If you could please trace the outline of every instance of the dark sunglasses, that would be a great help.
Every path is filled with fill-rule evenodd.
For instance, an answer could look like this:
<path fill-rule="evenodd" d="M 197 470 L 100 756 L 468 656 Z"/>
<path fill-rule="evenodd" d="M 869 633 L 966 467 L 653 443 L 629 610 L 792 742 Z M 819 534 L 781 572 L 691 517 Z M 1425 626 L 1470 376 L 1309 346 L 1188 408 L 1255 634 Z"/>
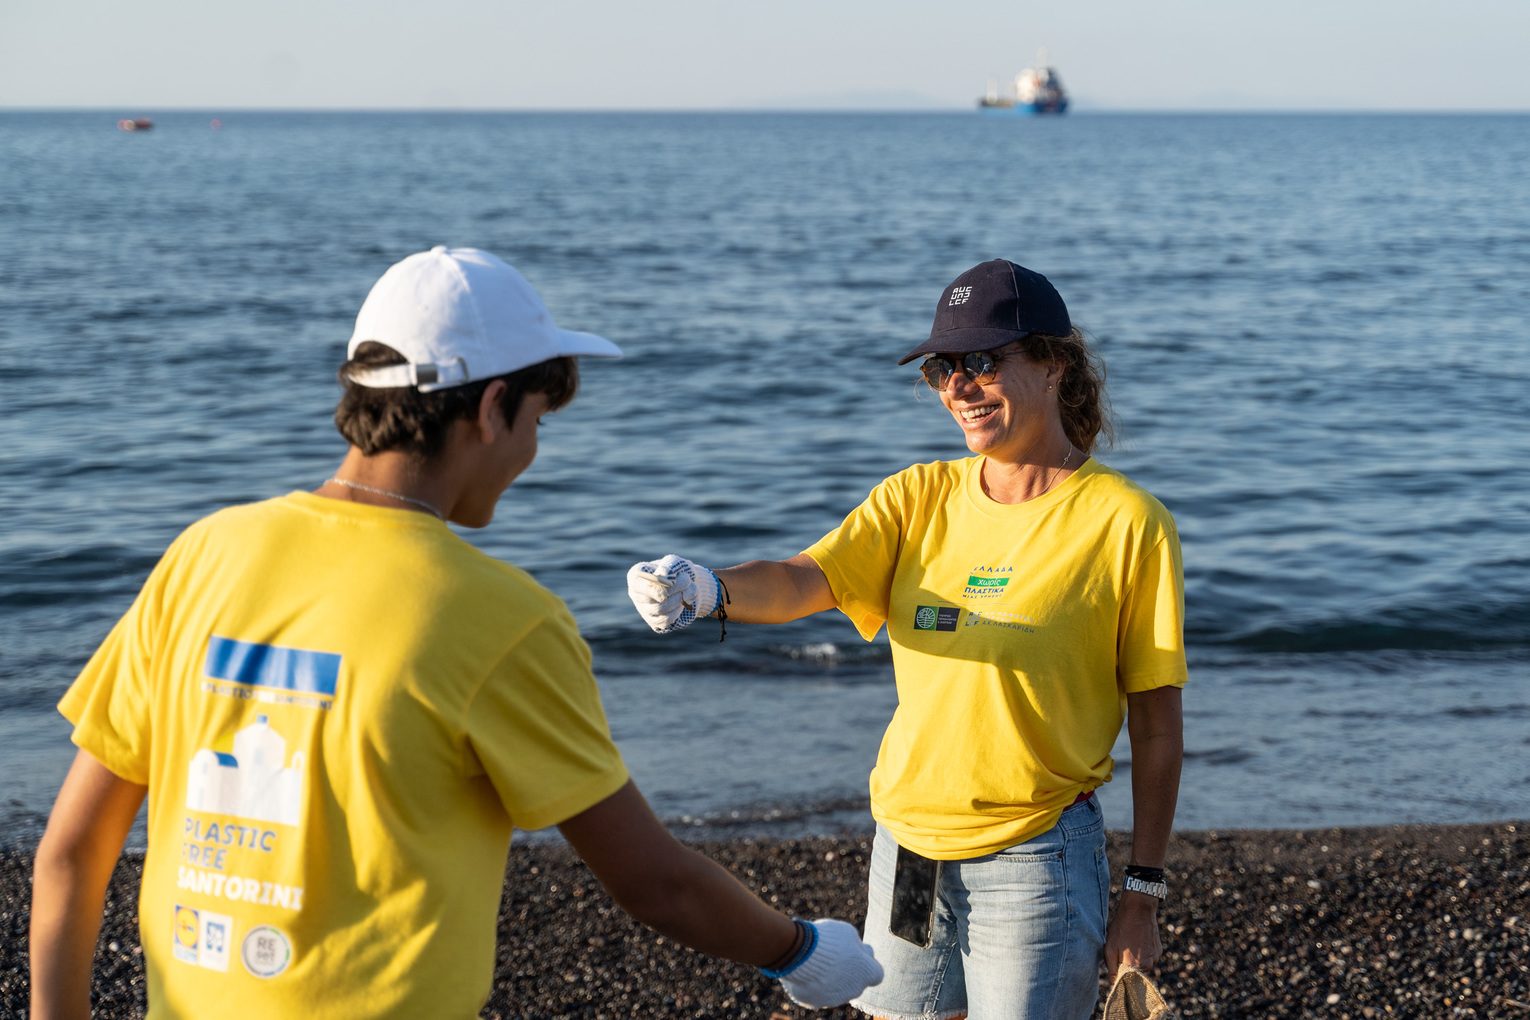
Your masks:
<path fill-rule="evenodd" d="M 960 371 L 978 385 L 990 383 L 996 376 L 999 364 L 1007 357 L 1013 356 L 1014 352 L 1002 354 L 989 351 L 977 351 L 960 356 L 959 362 L 953 361 L 951 356 L 933 356 L 921 363 L 920 369 L 925 380 L 932 389 L 939 391 L 944 389 L 955 371 Z"/>

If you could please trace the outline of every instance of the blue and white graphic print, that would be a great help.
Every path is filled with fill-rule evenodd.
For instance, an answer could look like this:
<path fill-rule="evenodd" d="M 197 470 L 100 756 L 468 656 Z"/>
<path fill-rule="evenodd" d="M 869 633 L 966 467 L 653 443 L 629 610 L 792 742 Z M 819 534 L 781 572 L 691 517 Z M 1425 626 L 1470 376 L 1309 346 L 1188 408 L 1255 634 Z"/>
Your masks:
<path fill-rule="evenodd" d="M 302 806 L 304 755 L 300 752 L 294 754 L 289 766 L 286 755 L 286 740 L 270 726 L 268 716 L 262 715 L 235 735 L 233 755 L 203 748 L 192 757 L 187 778 L 186 809 L 295 826 L 300 823 Z"/>

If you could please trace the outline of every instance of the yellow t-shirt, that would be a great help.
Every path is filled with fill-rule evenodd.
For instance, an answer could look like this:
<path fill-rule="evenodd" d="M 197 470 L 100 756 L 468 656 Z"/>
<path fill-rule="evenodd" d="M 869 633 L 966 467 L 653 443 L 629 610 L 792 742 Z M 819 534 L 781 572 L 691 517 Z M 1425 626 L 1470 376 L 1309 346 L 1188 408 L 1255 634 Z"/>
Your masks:
<path fill-rule="evenodd" d="M 887 623 L 899 699 L 870 779 L 872 814 L 901 845 L 934 859 L 962 859 L 992 853 L 1049 830 L 1076 796 L 1111 780 L 1113 743 L 1125 718 L 1125 695 L 1187 681 L 1183 642 L 1183 582 L 1178 538 L 1172 518 L 1158 501 L 1119 473 L 1091 459 L 1050 492 L 1021 504 L 999 504 L 986 495 L 980 483 L 981 457 L 913 466 L 882 482 L 838 528 L 805 551 L 823 570 L 839 606 L 868 641 Z"/>
<path fill-rule="evenodd" d="M 495 957 L 495 927 L 512 827 L 537 828 L 560 822 L 614 794 L 628 779 L 602 710 L 586 646 L 564 604 L 520 570 L 487 557 L 427 515 L 297 494 L 222 511 L 192 526 L 171 545 L 135 601 L 59 704 L 79 745 L 120 777 L 149 787 L 148 844 L 139 908 L 151 1017 L 204 1016 L 227 1010 L 262 1017 L 475 1017 L 489 994 Z"/>

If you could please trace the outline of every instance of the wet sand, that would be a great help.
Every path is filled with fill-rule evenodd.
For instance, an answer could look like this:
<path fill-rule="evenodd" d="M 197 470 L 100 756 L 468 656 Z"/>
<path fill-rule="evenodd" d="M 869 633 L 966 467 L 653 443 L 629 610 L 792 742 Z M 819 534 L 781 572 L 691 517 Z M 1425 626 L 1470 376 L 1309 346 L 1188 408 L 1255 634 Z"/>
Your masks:
<path fill-rule="evenodd" d="M 1169 861 L 1173 893 L 1163 912 L 1166 957 L 1157 974 L 1161 988 L 1184 1017 L 1272 1018 L 1485 1017 L 1530 1020 L 1530 849 L 1525 822 L 1495 825 L 1179 833 Z M 515 847 L 500 924 L 499 964 L 485 1016 L 497 1018 L 798 1017 L 808 1015 L 752 969 L 699 956 L 639 928 L 617 910 L 583 866 L 560 844 Z M 772 902 L 803 916 L 862 917 L 869 838 L 844 837 L 698 844 Z M 134 913 L 140 861 L 127 858 L 114 877 L 95 973 L 97 1016 L 134 1018 L 143 1016 L 143 977 Z M 31 860 L 27 853 L 0 854 L 0 1017 L 26 1014 L 26 934 Z M 1118 878 L 1125 837 L 1112 833 L 1111 852 Z M 860 1016 L 844 1008 L 817 1013 L 823 1018 Z"/>

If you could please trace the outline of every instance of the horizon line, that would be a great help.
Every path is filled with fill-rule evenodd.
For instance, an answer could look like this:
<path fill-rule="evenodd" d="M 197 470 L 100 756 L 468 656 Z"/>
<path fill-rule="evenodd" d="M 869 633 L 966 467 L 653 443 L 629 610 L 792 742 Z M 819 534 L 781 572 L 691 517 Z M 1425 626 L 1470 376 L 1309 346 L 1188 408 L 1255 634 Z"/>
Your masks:
<path fill-rule="evenodd" d="M 132 110 L 166 113 L 340 113 L 369 114 L 597 114 L 667 115 L 686 114 L 965 114 L 979 111 L 979 106 L 842 107 L 756 106 L 700 107 L 530 107 L 462 106 L 281 106 L 229 105 L 225 106 L 130 104 L 98 105 L 12 105 L 0 103 L 0 113 L 122 113 Z M 1323 114 L 1346 115 L 1529 115 L 1530 108 L 1436 107 L 1265 107 L 1212 107 L 1202 106 L 1168 107 L 1084 106 L 1059 116 L 1110 114 L 1157 115 L 1211 114 L 1266 115 Z M 1039 119 L 1051 119 L 1060 115 L 1039 114 Z"/>

